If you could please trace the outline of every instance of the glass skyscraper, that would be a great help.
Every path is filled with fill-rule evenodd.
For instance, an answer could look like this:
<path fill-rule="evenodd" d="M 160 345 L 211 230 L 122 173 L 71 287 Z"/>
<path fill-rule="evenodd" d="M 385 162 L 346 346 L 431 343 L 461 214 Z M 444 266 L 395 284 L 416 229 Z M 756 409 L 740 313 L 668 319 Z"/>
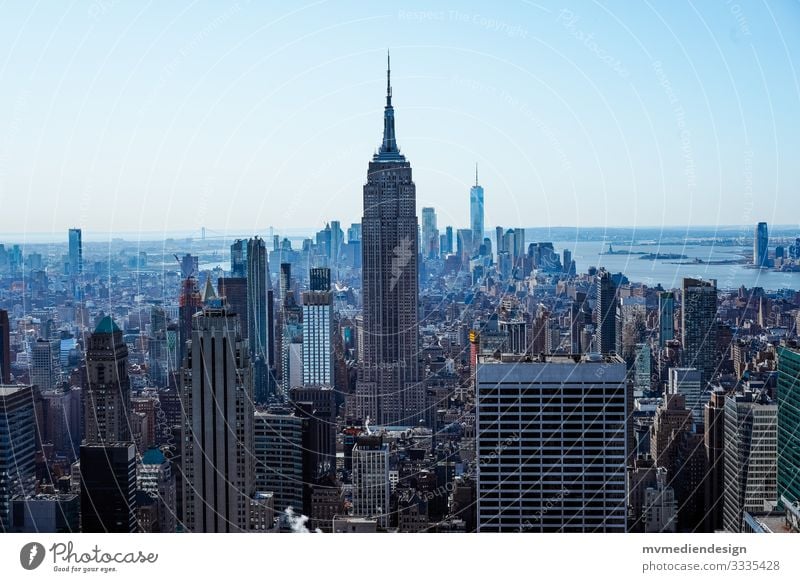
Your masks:
<path fill-rule="evenodd" d="M 82 233 L 81 229 L 74 228 L 69 229 L 68 238 L 69 245 L 68 247 L 69 275 L 72 277 L 77 277 L 81 275 L 83 271 L 82 242 Z"/>
<path fill-rule="evenodd" d="M 596 351 L 604 354 L 608 354 L 616 350 L 617 341 L 616 318 L 617 292 L 616 287 L 610 273 L 604 270 L 598 274 L 596 288 L 596 310 L 597 319 L 595 337 Z"/>
<path fill-rule="evenodd" d="M 683 303 L 681 312 L 682 324 L 682 345 L 683 351 L 682 366 L 687 367 L 693 367 L 701 371 L 703 375 L 702 379 L 703 383 L 711 381 L 716 371 L 717 365 L 716 351 L 717 347 L 717 324 L 716 320 L 717 306 L 717 291 L 716 280 L 705 281 L 691 278 L 684 278 L 682 285 L 682 299 Z"/>
<path fill-rule="evenodd" d="M 769 267 L 768 257 L 769 255 L 768 245 L 769 241 L 768 230 L 768 226 L 766 222 L 759 222 L 756 227 L 755 231 L 753 265 L 760 267 Z"/>
<path fill-rule="evenodd" d="M 472 233 L 472 249 L 475 253 L 483 242 L 485 228 L 484 221 L 484 191 L 483 187 L 479 185 L 477 165 L 476 166 L 475 183 L 470 190 L 470 229 Z"/>
<path fill-rule="evenodd" d="M 782 506 L 800 503 L 800 348 L 796 347 L 780 346 L 778 350 L 778 383 L 777 387 L 778 417 L 778 500 Z"/>
<path fill-rule="evenodd" d="M 16 495 L 28 495 L 34 493 L 36 485 L 35 468 L 36 442 L 36 425 L 34 407 L 34 393 L 31 385 L 0 386 L 0 533 L 9 531 L 11 522 L 11 498 Z"/>

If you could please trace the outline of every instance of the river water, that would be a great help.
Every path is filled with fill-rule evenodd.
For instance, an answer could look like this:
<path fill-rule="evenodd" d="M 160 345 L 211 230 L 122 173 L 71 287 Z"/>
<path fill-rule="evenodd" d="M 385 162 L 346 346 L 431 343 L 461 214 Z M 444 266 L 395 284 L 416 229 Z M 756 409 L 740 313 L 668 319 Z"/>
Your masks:
<path fill-rule="evenodd" d="M 668 244 L 662 245 L 638 245 L 614 244 L 612 250 L 651 253 L 685 254 L 689 259 L 667 259 L 651 260 L 641 259 L 640 255 L 602 254 L 608 250 L 608 243 L 599 241 L 560 241 L 553 244 L 559 255 L 565 248 L 572 251 L 578 273 L 585 272 L 590 266 L 603 267 L 612 272 L 623 272 L 631 282 L 640 282 L 652 286 L 659 284 L 668 289 L 680 287 L 682 278 L 691 277 L 717 280 L 718 288 L 725 289 L 760 286 L 768 290 L 789 289 L 800 290 L 800 272 L 782 272 L 754 269 L 742 264 L 713 265 L 696 263 L 676 264 L 698 258 L 705 261 L 740 259 L 752 253 L 751 249 L 744 247 L 725 246 Z"/>

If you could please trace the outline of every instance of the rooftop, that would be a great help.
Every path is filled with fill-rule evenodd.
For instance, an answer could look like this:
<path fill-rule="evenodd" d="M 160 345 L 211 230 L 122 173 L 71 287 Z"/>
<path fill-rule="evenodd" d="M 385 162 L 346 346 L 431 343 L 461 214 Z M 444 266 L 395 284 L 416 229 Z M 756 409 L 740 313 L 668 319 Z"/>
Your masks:
<path fill-rule="evenodd" d="M 536 355 L 512 353 L 505 353 L 489 355 L 487 354 L 478 356 L 478 361 L 483 364 L 504 363 L 530 363 L 571 364 L 586 363 L 590 364 L 617 363 L 624 363 L 624 360 L 619 356 L 615 354 L 602 354 L 593 352 L 586 354 L 542 354 Z"/>
<path fill-rule="evenodd" d="M 104 316 L 98 323 L 95 329 L 94 333 L 102 333 L 109 334 L 121 331 L 120 329 L 114 321 L 111 316 Z"/>
<path fill-rule="evenodd" d="M 18 385 L 0 385 L 0 397 L 5 398 L 10 396 L 23 390 L 29 390 L 31 385 L 16 384 Z"/>

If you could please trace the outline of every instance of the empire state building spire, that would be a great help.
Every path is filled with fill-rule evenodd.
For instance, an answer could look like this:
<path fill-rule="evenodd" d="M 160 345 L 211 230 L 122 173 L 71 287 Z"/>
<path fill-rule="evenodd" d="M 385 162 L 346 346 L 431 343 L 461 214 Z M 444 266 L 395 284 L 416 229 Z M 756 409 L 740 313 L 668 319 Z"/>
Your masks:
<path fill-rule="evenodd" d="M 378 153 L 373 157 L 373 161 L 380 162 L 388 162 L 405 161 L 404 157 L 399 151 L 396 140 L 394 114 L 392 103 L 391 73 L 390 56 L 387 50 L 387 79 L 386 102 L 384 114 L 384 122 L 383 141 Z"/>
<path fill-rule="evenodd" d="M 383 144 L 368 164 L 367 179 L 363 189 L 362 237 L 361 241 L 363 317 L 363 357 L 359 362 L 354 405 L 355 416 L 364 419 L 368 418 L 383 426 L 415 426 L 426 413 L 426 393 L 420 363 L 419 312 L 419 228 L 416 212 L 416 188 L 412 178 L 412 166 L 399 151 L 396 144 L 390 70 L 387 66 L 387 81 Z"/>

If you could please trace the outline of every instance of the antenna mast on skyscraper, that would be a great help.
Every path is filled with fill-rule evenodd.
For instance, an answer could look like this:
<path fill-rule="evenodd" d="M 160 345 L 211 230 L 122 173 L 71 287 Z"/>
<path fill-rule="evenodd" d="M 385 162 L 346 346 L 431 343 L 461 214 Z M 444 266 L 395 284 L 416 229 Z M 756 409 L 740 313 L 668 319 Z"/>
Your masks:
<path fill-rule="evenodd" d="M 390 75 L 391 75 L 390 54 L 389 48 L 387 51 L 387 106 L 391 106 L 391 99 L 392 95 Z"/>

